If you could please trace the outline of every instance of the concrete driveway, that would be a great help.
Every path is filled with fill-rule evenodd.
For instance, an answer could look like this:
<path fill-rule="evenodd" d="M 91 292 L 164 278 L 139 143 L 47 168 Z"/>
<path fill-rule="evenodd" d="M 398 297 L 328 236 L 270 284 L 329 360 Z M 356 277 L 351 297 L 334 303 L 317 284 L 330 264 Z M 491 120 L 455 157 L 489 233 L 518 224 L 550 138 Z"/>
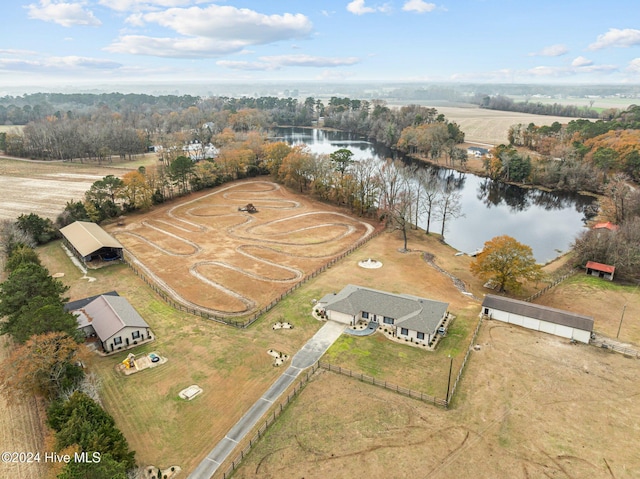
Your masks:
<path fill-rule="evenodd" d="M 211 451 L 188 477 L 188 479 L 210 479 L 220 466 L 232 453 L 239 442 L 248 434 L 261 419 L 273 404 L 297 378 L 303 370 L 315 364 L 326 351 L 338 338 L 344 332 L 346 325 L 329 321 L 293 356 L 291 364 L 263 395 L 229 431 L 226 435 Z"/>

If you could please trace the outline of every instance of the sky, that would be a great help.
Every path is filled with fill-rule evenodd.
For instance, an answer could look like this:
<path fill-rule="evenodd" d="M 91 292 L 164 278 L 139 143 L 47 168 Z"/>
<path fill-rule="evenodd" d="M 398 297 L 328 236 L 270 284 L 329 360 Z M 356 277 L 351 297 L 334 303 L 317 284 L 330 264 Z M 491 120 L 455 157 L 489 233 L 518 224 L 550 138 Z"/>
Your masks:
<path fill-rule="evenodd" d="M 433 3 L 425 0 L 83 0 L 7 0 L 2 7 L 2 38 L 0 42 L 0 88 L 33 85 L 75 85 L 170 82 L 236 82 L 303 81 L 326 82 L 435 82 L 640 84 L 640 3 L 636 0 L 608 2 L 585 0 L 539 0 L 535 2 L 516 0 L 448 0 Z"/>

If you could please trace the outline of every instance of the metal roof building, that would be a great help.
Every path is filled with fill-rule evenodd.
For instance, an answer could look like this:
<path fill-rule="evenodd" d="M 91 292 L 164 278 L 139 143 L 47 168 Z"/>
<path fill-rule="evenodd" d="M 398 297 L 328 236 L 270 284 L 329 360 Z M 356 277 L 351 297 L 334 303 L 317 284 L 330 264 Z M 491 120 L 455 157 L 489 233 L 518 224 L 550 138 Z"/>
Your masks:
<path fill-rule="evenodd" d="M 78 326 L 88 336 L 94 333 L 100 339 L 103 350 L 109 352 L 131 346 L 152 338 L 148 324 L 125 298 L 120 296 L 100 295 L 84 306 L 74 311 L 78 322 Z"/>
<path fill-rule="evenodd" d="M 115 259 L 122 259 L 123 247 L 116 239 L 105 231 L 98 225 L 94 223 L 81 221 L 76 221 L 60 230 L 66 244 L 72 251 L 85 265 L 90 262 L 100 260 L 107 261 L 111 261 Z"/>
<path fill-rule="evenodd" d="M 589 342 L 594 323 L 593 317 L 583 315 L 567 311 L 495 295 L 486 295 L 482 305 L 482 314 L 490 318 L 531 329 L 548 333 L 586 343 Z"/>

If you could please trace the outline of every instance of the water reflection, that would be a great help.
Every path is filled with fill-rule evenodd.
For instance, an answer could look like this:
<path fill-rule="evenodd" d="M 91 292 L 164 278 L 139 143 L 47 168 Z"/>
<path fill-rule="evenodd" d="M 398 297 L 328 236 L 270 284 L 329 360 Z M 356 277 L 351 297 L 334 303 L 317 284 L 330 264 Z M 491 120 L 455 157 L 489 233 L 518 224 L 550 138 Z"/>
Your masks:
<path fill-rule="evenodd" d="M 454 190 L 460 193 L 464 216 L 447 222 L 446 241 L 460 251 L 471 252 L 481 248 L 485 242 L 496 236 L 506 234 L 531 247 L 537 260 L 544 263 L 568 249 L 575 236 L 583 229 L 586 218 L 593 213 L 593 198 L 582 195 L 523 188 L 494 181 L 471 174 L 414 162 L 383 146 L 372 143 L 363 138 L 343 132 L 295 128 L 277 128 L 274 135 L 293 145 L 306 144 L 312 152 L 327 155 L 341 148 L 348 148 L 353 152 L 355 161 L 382 161 L 387 158 L 398 159 L 425 169 L 433 180 L 441 189 Z M 433 231 L 439 230 L 437 221 L 431 227 Z"/>

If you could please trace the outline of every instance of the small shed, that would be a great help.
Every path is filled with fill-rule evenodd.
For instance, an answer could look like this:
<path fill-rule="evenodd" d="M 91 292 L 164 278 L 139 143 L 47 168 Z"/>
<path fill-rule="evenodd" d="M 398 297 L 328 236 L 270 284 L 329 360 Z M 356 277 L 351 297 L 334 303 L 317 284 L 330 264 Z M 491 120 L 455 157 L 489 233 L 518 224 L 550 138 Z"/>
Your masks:
<path fill-rule="evenodd" d="M 619 226 L 610 222 L 600 222 L 602 223 L 598 223 L 593 226 L 593 229 L 605 229 L 611 231 L 615 231 L 619 230 Z"/>
<path fill-rule="evenodd" d="M 585 343 L 589 343 L 593 329 L 594 321 L 592 317 L 554 308 L 505 297 L 487 294 L 482 304 L 482 315 L 493 319 L 566 338 Z"/>
<path fill-rule="evenodd" d="M 123 246 L 112 236 L 95 223 L 81 221 L 77 221 L 59 230 L 66 244 L 74 254 L 83 264 L 87 265 L 92 262 L 98 262 L 102 261 L 106 262 L 123 259 Z"/>
<path fill-rule="evenodd" d="M 615 267 L 611 265 L 608 265 L 592 261 L 588 261 L 586 264 L 586 274 L 588 275 L 595 276 L 612 281 L 614 276 L 615 271 Z"/>

